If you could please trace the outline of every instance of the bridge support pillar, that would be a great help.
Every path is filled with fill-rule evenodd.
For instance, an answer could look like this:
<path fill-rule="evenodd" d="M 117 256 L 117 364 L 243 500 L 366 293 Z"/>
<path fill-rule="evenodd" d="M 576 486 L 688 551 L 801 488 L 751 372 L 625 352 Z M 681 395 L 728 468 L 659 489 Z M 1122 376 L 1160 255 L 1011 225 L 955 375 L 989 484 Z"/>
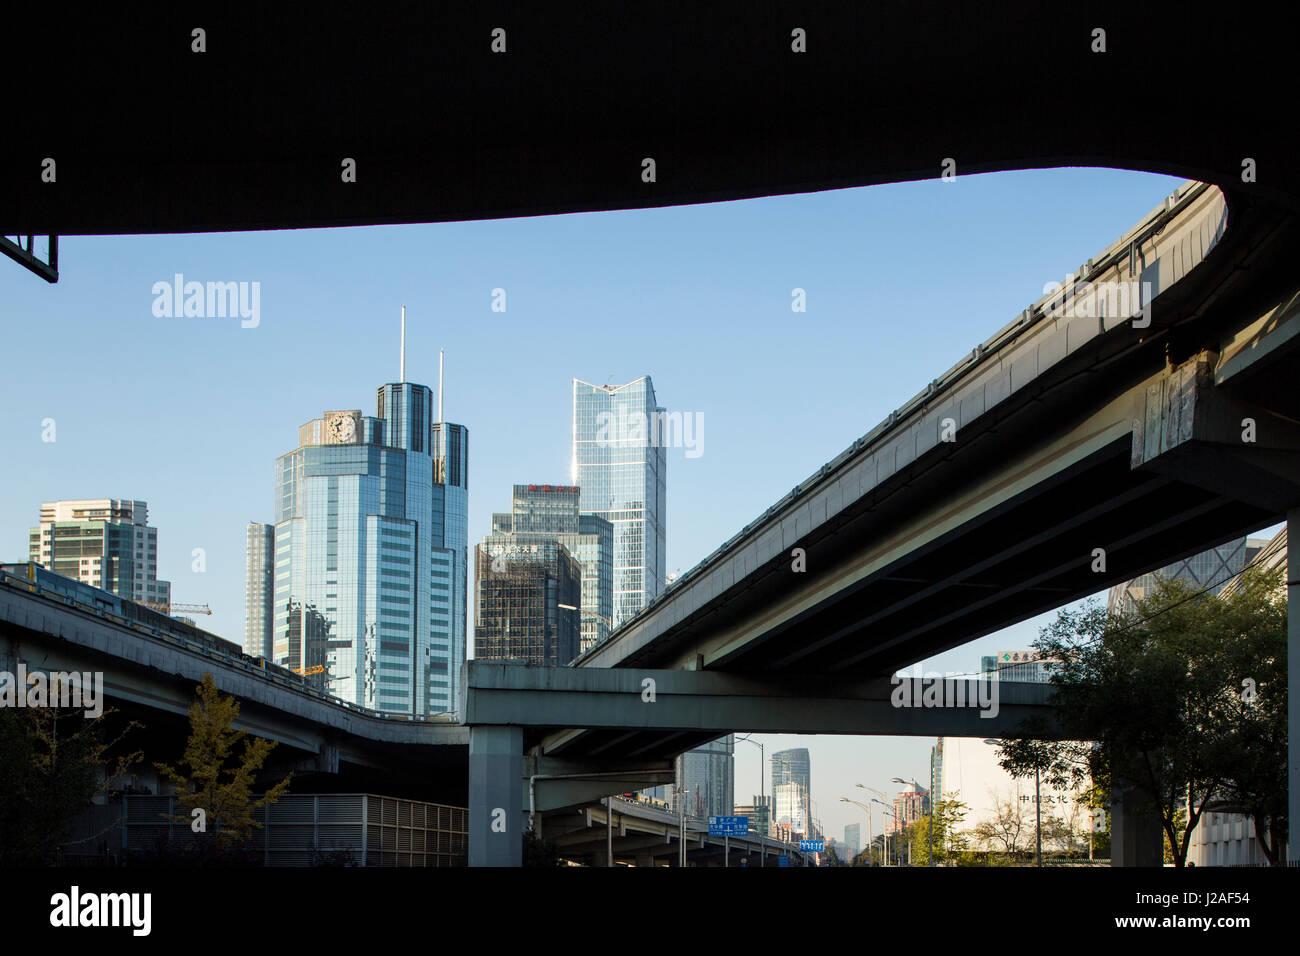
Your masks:
<path fill-rule="evenodd" d="M 1163 866 L 1163 833 L 1158 815 L 1142 807 L 1143 793 L 1134 787 L 1122 787 L 1117 784 L 1112 792 L 1111 813 L 1111 867 L 1136 867 Z"/>
<path fill-rule="evenodd" d="M 470 728 L 469 763 L 469 866 L 522 867 L 524 813 L 522 805 L 523 749 L 523 730 L 519 727 L 492 725 L 477 725 Z"/>
<path fill-rule="evenodd" d="M 1300 541 L 1295 549 L 1290 547 L 1290 532 L 1292 525 L 1300 524 L 1300 508 L 1288 512 L 1287 531 L 1288 541 L 1286 586 L 1288 605 L 1287 645 L 1288 657 L 1288 808 L 1291 832 L 1288 842 L 1288 861 L 1297 858 L 1295 833 L 1300 826 L 1300 813 Z"/>

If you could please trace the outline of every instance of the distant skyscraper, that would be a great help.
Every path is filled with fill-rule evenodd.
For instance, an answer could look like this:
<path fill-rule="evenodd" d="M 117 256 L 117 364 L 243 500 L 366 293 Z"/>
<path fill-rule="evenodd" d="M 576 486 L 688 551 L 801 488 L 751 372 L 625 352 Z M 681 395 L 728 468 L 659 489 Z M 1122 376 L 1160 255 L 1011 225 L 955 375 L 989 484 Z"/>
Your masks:
<path fill-rule="evenodd" d="M 677 786 L 684 790 L 688 817 L 732 816 L 734 801 L 734 735 L 729 735 L 678 756 Z"/>
<path fill-rule="evenodd" d="M 29 560 L 40 564 L 55 573 L 111 592 L 132 601 L 170 603 L 170 582 L 157 580 L 157 530 L 148 525 L 148 509 L 145 501 L 117 499 L 88 499 L 46 502 L 41 505 L 40 524 L 29 531 Z"/>
<path fill-rule="evenodd" d="M 505 545 L 491 545 L 488 540 L 504 536 L 490 536 L 475 550 L 476 604 L 474 646 L 476 659 L 517 659 L 539 666 L 567 666 L 579 653 L 580 633 L 581 566 L 562 544 L 554 541 L 515 545 L 507 554 Z"/>
<path fill-rule="evenodd" d="M 359 410 L 331 411 L 299 428 L 299 447 L 277 460 L 273 634 L 274 661 L 303 670 L 318 663 L 328 668 L 328 689 L 345 700 L 386 712 L 424 714 L 457 709 L 460 667 L 465 657 L 467 532 L 468 436 L 466 427 L 443 422 L 429 387 L 403 381 L 378 388 L 376 416 L 363 416 Z"/>
<path fill-rule="evenodd" d="M 844 845 L 848 851 L 850 860 L 858 854 L 862 848 L 861 843 L 861 824 L 856 823 L 844 826 Z"/>
<path fill-rule="evenodd" d="M 773 786 L 774 823 L 789 825 L 793 831 L 806 834 L 811 833 L 810 792 L 810 757 L 807 748 L 796 748 L 775 753 L 771 756 L 771 774 Z"/>
<path fill-rule="evenodd" d="M 269 524 L 249 523 L 246 528 L 246 599 L 245 654 L 273 660 L 272 620 L 274 603 L 274 526 Z"/>
<path fill-rule="evenodd" d="M 582 582 L 580 651 L 585 651 L 607 638 L 611 627 L 613 591 L 612 584 L 613 532 L 611 523 L 599 516 L 579 514 L 580 493 L 577 486 L 538 484 L 513 486 L 512 512 L 493 514 L 492 533 L 483 539 L 482 547 L 495 557 L 507 557 L 522 547 L 549 542 L 560 543 L 580 563 Z"/>
<path fill-rule="evenodd" d="M 1196 589 L 1208 589 L 1209 593 L 1218 594 L 1233 576 L 1253 560 L 1270 541 L 1266 538 L 1250 538 L 1242 537 L 1112 587 L 1108 595 L 1108 609 L 1115 613 L 1131 614 L 1135 608 L 1135 601 L 1143 598 L 1156 581 L 1157 575 L 1182 581 Z"/>
<path fill-rule="evenodd" d="M 649 376 L 618 386 L 599 386 L 573 379 L 573 482 L 581 488 L 581 512 L 601 516 L 613 524 L 613 628 L 630 619 L 662 590 L 666 573 L 666 450 L 659 436 L 660 412 Z"/>

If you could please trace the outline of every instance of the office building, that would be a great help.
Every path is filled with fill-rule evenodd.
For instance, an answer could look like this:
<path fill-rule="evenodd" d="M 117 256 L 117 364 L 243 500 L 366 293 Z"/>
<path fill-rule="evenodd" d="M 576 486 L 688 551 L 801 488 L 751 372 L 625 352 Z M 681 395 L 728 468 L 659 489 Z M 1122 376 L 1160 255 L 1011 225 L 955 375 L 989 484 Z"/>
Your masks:
<path fill-rule="evenodd" d="M 994 823 L 1000 814 L 1019 822 L 1021 829 L 1021 851 L 1030 850 L 1034 847 L 1034 829 L 1036 821 L 1036 793 L 1034 775 L 1016 778 L 1000 766 L 998 747 L 979 738 L 946 737 L 939 739 L 936 749 L 942 756 L 937 792 L 966 804 L 967 810 L 959 828 L 975 842 L 973 833 L 982 823 Z M 1081 794 L 1055 789 L 1042 779 L 1037 792 L 1041 796 L 1043 819 L 1057 818 L 1086 842 L 1086 832 L 1090 819 L 1087 808 L 1081 801 Z M 1005 851 L 1005 846 L 994 844 L 985 848 Z"/>
<path fill-rule="evenodd" d="M 679 756 L 677 760 L 677 778 L 679 787 L 686 791 L 687 818 L 703 819 L 712 816 L 733 816 L 734 800 L 734 735 L 728 735 Z"/>
<path fill-rule="evenodd" d="M 418 715 L 456 710 L 459 698 L 459 672 L 466 653 L 468 434 L 464 426 L 443 422 L 441 402 L 428 387 L 405 381 L 378 387 L 375 416 L 356 410 L 329 411 L 300 427 L 298 447 L 277 459 L 272 653 L 276 662 L 297 670 L 324 669 L 320 679 L 340 698 L 379 711 Z"/>
<path fill-rule="evenodd" d="M 1036 650 L 1001 651 L 995 655 L 986 655 L 981 658 L 982 674 L 985 678 L 1010 682 L 1033 683 L 1049 683 L 1055 661 L 1045 658 Z"/>
<path fill-rule="evenodd" d="M 805 748 L 796 748 L 774 753 L 771 758 L 771 770 L 774 823 L 788 825 L 794 833 L 810 834 L 812 830 L 810 798 L 810 762 L 809 751 Z"/>
<path fill-rule="evenodd" d="M 861 850 L 861 825 L 856 823 L 844 826 L 844 835 L 843 844 L 845 845 L 848 855 L 848 860 L 852 860 Z"/>
<path fill-rule="evenodd" d="M 1158 576 L 1179 580 L 1198 590 L 1205 589 L 1217 595 L 1232 577 L 1253 560 L 1269 542 L 1268 538 L 1242 537 L 1112 587 L 1108 594 L 1108 608 L 1111 612 L 1128 615 L 1136 611 L 1136 601 L 1141 600 L 1154 585 Z"/>
<path fill-rule="evenodd" d="M 927 815 L 930 806 L 928 793 L 914 784 L 908 784 L 894 797 L 894 816 L 891 821 L 895 829 L 905 829 L 913 823 Z"/>
<path fill-rule="evenodd" d="M 661 592 L 666 574 L 666 453 L 659 426 L 664 409 L 658 407 L 651 379 L 647 376 L 620 386 L 599 386 L 573 379 L 573 483 L 581 488 L 580 511 L 607 519 L 613 527 L 613 628 L 621 626 Z"/>
<path fill-rule="evenodd" d="M 269 524 L 249 523 L 246 527 L 245 560 L 246 564 L 245 607 L 245 631 L 244 650 L 249 655 L 273 660 L 272 620 L 274 601 L 274 526 Z"/>
<path fill-rule="evenodd" d="M 749 833 L 760 835 L 769 835 L 771 828 L 771 797 L 766 795 L 753 795 L 750 805 L 739 805 L 734 808 L 733 815 L 747 817 L 749 821 Z"/>
<path fill-rule="evenodd" d="M 563 545 L 551 540 L 529 544 L 493 545 L 489 535 L 475 551 L 475 584 L 476 606 L 474 639 L 475 659 L 513 660 L 537 666 L 566 667 L 579 653 L 582 567 Z"/>
<path fill-rule="evenodd" d="M 80 499 L 46 502 L 41 505 L 39 525 L 29 530 L 29 560 L 40 564 L 54 573 L 113 593 L 131 601 L 170 605 L 170 583 L 157 578 L 157 529 L 148 525 L 148 509 L 145 501 L 120 499 Z"/>
<path fill-rule="evenodd" d="M 559 543 L 580 563 L 582 583 L 580 626 L 580 651 L 584 652 L 604 640 L 610 632 L 612 619 L 613 586 L 612 582 L 613 530 L 610 522 L 598 516 L 580 514 L 580 494 L 578 486 L 539 484 L 513 486 L 512 512 L 493 514 L 492 533 L 483 539 L 482 547 L 492 556 L 503 557 L 538 544 Z"/>

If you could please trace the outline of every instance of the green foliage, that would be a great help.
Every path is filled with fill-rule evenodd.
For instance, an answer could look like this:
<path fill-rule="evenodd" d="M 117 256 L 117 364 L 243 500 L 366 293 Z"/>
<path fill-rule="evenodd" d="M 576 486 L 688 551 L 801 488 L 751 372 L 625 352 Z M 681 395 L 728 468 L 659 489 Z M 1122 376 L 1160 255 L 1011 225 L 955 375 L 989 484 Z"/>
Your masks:
<path fill-rule="evenodd" d="M 934 866 L 958 865 L 959 858 L 970 849 L 967 834 L 960 829 L 962 821 L 970 809 L 966 804 L 956 799 L 958 794 L 954 792 L 948 794 L 935 805 L 933 815 L 920 818 L 908 827 L 906 832 L 911 861 L 913 866 L 929 866 L 931 847 L 933 845 Z M 931 825 L 934 831 L 933 840 L 930 835 Z"/>
<path fill-rule="evenodd" d="M 201 809 L 206 815 L 206 831 L 194 834 L 201 845 L 211 843 L 210 833 L 216 832 L 218 846 L 229 848 L 247 840 L 254 829 L 262 826 L 253 818 L 254 811 L 277 800 L 287 791 L 292 775 L 284 778 L 257 800 L 252 798 L 252 785 L 258 772 L 275 746 L 274 742 L 234 730 L 232 725 L 240 712 L 236 698 L 220 696 L 210 672 L 197 689 L 198 699 L 189 712 L 191 734 L 178 770 L 169 765 L 156 764 L 159 773 L 176 788 L 176 804 L 186 812 L 173 816 L 175 822 L 191 826 L 193 809 Z M 238 762 L 229 766 L 235 747 L 242 742 L 244 746 Z"/>
<path fill-rule="evenodd" d="M 1286 838 L 1286 605 L 1280 593 L 1280 572 L 1251 570 L 1239 576 L 1237 589 L 1221 598 L 1198 593 L 1182 582 L 1159 578 L 1130 619 L 1113 615 L 1092 601 L 1079 611 L 1063 611 L 1043 631 L 1035 646 L 1045 657 L 1061 662 L 1053 677 L 1055 708 L 1068 741 L 1034 740 L 1051 734 L 1041 720 L 1026 723 L 1019 738 L 1002 746 L 1002 765 L 1016 776 L 1031 776 L 1037 768 L 1056 789 L 1069 789 L 1090 781 L 1107 791 L 1119 784 L 1143 794 L 1132 810 L 1157 814 L 1164 830 L 1169 861 L 1183 867 L 1192 833 L 1211 803 L 1236 802 L 1257 818 L 1257 831 L 1272 834 L 1268 847 L 1279 847 Z M 1255 688 L 1253 701 L 1243 700 L 1243 687 Z"/>
<path fill-rule="evenodd" d="M 29 708 L 0 708 L 0 866 L 49 865 L 57 862 L 59 844 L 66 839 L 71 820 L 89 807 L 95 795 L 108 791 L 112 777 L 121 775 L 142 758 L 138 752 L 114 759 L 108 755 L 137 724 L 130 721 L 114 738 L 108 740 L 108 719 L 115 711 L 107 710 L 92 720 L 79 711 L 47 707 Z M 101 782 L 101 769 L 107 773 Z"/>

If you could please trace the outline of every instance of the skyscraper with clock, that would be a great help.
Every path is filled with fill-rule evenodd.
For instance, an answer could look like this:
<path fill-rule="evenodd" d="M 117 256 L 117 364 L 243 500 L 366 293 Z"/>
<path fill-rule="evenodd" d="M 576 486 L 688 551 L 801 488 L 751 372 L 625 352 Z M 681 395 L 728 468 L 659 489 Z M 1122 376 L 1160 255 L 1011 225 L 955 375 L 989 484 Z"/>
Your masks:
<path fill-rule="evenodd" d="M 440 405 L 429 387 L 404 381 L 379 387 L 374 417 L 355 410 L 328 411 L 299 428 L 298 448 L 277 459 L 271 650 L 275 662 L 311 675 L 333 694 L 358 705 L 392 713 L 425 714 L 455 710 L 458 704 L 458 675 L 466 653 L 468 434 L 466 427 L 442 421 Z"/>

